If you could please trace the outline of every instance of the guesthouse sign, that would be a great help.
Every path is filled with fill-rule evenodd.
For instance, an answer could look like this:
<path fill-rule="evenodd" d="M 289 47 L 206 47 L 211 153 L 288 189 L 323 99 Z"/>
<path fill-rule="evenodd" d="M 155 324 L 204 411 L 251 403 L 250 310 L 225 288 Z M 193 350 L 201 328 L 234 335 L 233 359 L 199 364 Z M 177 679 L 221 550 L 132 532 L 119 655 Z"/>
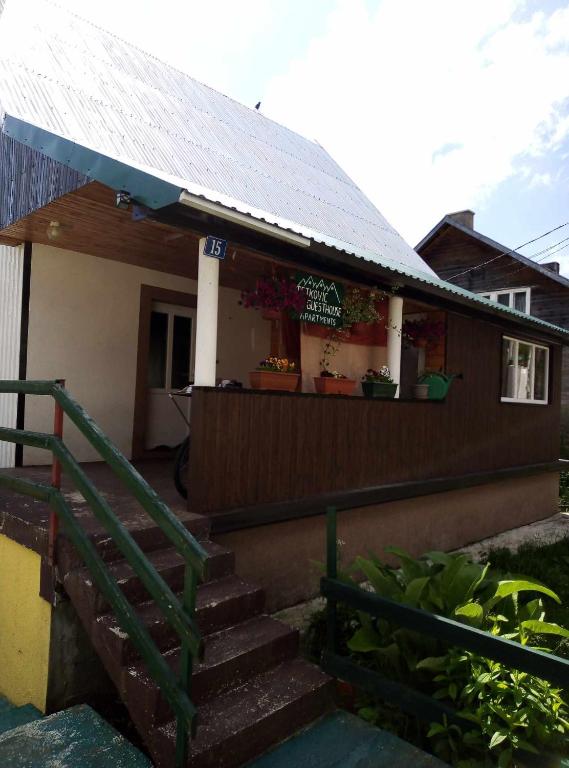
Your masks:
<path fill-rule="evenodd" d="M 295 280 L 298 290 L 306 293 L 306 305 L 302 312 L 296 315 L 297 319 L 309 323 L 313 323 L 333 328 L 340 328 L 342 324 L 342 306 L 344 294 L 344 289 L 342 284 L 321 277 L 303 273 L 297 273 Z"/>

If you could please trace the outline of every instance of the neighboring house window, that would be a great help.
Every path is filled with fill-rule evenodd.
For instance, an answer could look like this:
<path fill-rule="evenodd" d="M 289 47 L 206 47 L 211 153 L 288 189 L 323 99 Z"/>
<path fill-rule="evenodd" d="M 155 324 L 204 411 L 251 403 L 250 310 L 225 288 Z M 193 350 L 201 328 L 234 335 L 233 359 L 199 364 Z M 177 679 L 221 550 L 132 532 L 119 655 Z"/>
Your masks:
<path fill-rule="evenodd" d="M 521 402 L 539 404 L 547 404 L 548 398 L 549 348 L 509 337 L 503 337 L 502 344 L 502 383 L 501 398 L 502 402 Z"/>
<path fill-rule="evenodd" d="M 531 288 L 523 288 L 521 289 L 507 289 L 480 294 L 481 296 L 504 306 L 529 314 L 530 312 L 530 304 Z"/>

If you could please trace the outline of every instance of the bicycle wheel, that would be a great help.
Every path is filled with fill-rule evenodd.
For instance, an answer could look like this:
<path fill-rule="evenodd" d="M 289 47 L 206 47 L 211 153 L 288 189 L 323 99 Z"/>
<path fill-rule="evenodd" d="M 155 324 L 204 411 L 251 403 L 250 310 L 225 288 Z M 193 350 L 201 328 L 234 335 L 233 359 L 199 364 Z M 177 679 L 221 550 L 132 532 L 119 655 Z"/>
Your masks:
<path fill-rule="evenodd" d="M 180 445 L 177 451 L 174 464 L 174 480 L 175 486 L 179 494 L 186 500 L 188 496 L 188 490 L 187 486 L 188 480 L 187 476 L 188 472 L 188 467 L 190 440 L 190 436 L 188 436 Z"/>

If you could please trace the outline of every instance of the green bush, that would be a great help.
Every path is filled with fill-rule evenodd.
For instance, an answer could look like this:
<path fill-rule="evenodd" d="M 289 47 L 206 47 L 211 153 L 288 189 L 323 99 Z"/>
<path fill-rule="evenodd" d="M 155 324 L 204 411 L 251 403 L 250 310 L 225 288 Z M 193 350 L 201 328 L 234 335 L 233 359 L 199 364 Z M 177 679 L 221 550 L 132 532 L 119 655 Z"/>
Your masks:
<path fill-rule="evenodd" d="M 508 668 L 472 652 L 451 648 L 431 637 L 399 627 L 386 620 L 358 612 L 356 629 L 345 644 L 359 662 L 449 703 L 464 718 L 464 725 L 433 722 L 427 734 L 434 752 L 455 766 L 486 765 L 513 766 L 516 751 L 560 750 L 569 731 L 569 713 L 561 691 L 543 680 Z M 537 638 L 548 637 L 554 650 L 564 638 L 569 638 L 569 630 L 546 620 L 542 598 L 559 603 L 558 595 L 539 581 L 517 576 L 503 576 L 493 567 L 472 562 L 468 556 L 431 552 L 416 560 L 401 550 L 388 548 L 401 562 L 399 569 L 387 566 L 376 557 L 356 559 L 351 571 L 365 576 L 374 590 L 383 597 L 450 618 L 526 645 L 536 645 Z M 398 721 L 388 714 L 383 704 L 367 700 L 360 714 L 367 719 L 392 728 Z M 348 633 L 355 620 L 353 616 L 342 625 Z"/>

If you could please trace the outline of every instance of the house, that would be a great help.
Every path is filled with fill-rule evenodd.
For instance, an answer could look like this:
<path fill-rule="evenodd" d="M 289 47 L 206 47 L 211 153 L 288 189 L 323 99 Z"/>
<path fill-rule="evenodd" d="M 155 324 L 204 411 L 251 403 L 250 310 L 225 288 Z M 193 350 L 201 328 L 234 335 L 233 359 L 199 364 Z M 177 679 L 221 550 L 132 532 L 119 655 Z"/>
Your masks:
<path fill-rule="evenodd" d="M 550 261 L 553 254 L 562 249 L 567 236 L 560 231 L 560 247 L 552 249 L 541 249 L 536 245 L 536 258 L 529 258 L 481 234 L 474 229 L 474 212 L 466 210 L 446 215 L 416 246 L 416 250 L 426 262 L 441 278 L 504 306 L 510 307 L 564 328 L 569 328 L 569 280 L 559 274 L 559 262 Z M 563 405 L 569 404 L 569 357 L 564 351 L 562 365 L 562 378 L 561 401 Z"/>
<path fill-rule="evenodd" d="M 19 3 L 8 4 L 0 23 L 0 234 L 2 378 L 27 381 L 1 385 L 2 439 L 27 444 L 3 454 L 0 539 L 0 618 L 11 630 L 0 638 L 0 692 L 49 710 L 88 696 L 110 675 L 158 765 L 172 765 L 176 724 L 152 675 L 132 650 L 137 632 L 127 633 L 107 595 L 118 582 L 160 654 L 156 674 L 169 674 L 162 653 L 185 669 L 189 640 L 175 642 L 158 608 L 177 619 L 181 591 L 194 616 L 195 581 L 185 581 L 183 564 L 168 545 L 167 533 L 208 561 L 210 580 L 198 588 L 197 625 L 219 654 L 194 670 L 194 693 L 205 729 L 198 733 L 192 765 L 238 765 L 322 713 L 329 704 L 329 681 L 296 656 L 295 634 L 264 614 L 315 595 L 325 547 L 324 511 L 337 506 L 345 557 L 394 543 L 410 550 L 447 549 L 553 514 L 557 504 L 561 361 L 567 330 L 442 280 L 390 225 L 322 147 L 224 96 L 46 0 L 31 19 Z M 175 492 L 170 451 L 186 437 L 186 425 L 168 396 L 193 380 L 191 403 L 177 402 L 191 425 L 186 501 Z M 293 392 L 250 387 L 248 377 L 270 353 L 296 362 Z M 265 313 L 245 300 L 261 284 L 307 298 L 296 312 Z M 457 375 L 444 399 L 416 399 L 412 386 L 427 367 Z M 363 397 L 360 376 L 386 363 L 399 390 L 396 398 Z M 319 394 L 323 356 L 350 381 L 352 394 Z M 350 296 L 381 317 L 344 333 L 340 324 Z M 70 543 L 78 540 L 100 570 L 97 581 Z M 170 590 L 149 601 L 145 589 L 159 574 Z M 404 322 L 439 330 L 405 341 Z M 165 502 L 161 502 L 123 458 L 130 459 Z M 89 418 L 52 381 L 61 379 Z M 133 572 L 125 551 L 140 564 L 143 581 Z M 221 380 L 239 380 L 242 388 L 217 387 Z M 56 498 L 64 524 L 47 508 Z M 62 402 L 73 417 L 65 419 L 61 449 Z M 531 378 L 532 405 L 523 394 Z M 67 467 L 59 493 L 59 467 Z"/>

